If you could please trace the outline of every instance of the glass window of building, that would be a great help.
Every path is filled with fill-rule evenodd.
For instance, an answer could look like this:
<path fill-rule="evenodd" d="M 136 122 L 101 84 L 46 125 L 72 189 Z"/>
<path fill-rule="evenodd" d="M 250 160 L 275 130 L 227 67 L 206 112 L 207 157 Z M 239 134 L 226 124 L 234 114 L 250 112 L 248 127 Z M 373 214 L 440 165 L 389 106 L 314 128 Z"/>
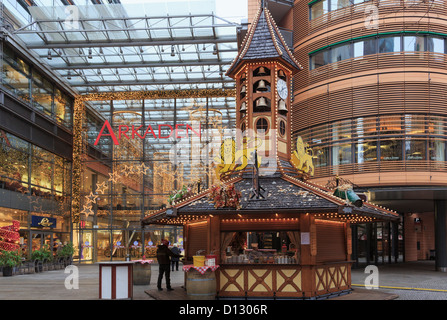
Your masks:
<path fill-rule="evenodd" d="M 363 163 L 371 161 L 377 161 L 377 142 L 375 141 L 365 141 L 361 138 L 355 146 L 355 162 L 358 163 Z"/>
<path fill-rule="evenodd" d="M 438 140 L 437 139 L 429 141 L 429 149 L 428 147 L 429 153 L 429 159 L 433 161 L 446 161 L 446 142 L 442 140 Z"/>
<path fill-rule="evenodd" d="M 314 163 L 315 167 L 324 167 L 329 166 L 329 147 L 321 147 L 320 146 L 312 148 L 314 156 Z"/>
<path fill-rule="evenodd" d="M 347 7 L 351 5 L 350 0 L 331 0 L 331 5 L 330 9 L 331 11 L 335 11 L 335 10 Z"/>
<path fill-rule="evenodd" d="M 387 140 L 381 140 L 380 143 L 380 159 L 383 161 L 396 161 L 401 160 L 403 159 L 402 154 L 402 141 L 400 140 L 394 139 L 391 139 Z"/>
<path fill-rule="evenodd" d="M 440 117 L 435 116 L 431 116 L 428 121 L 428 131 L 430 134 L 439 135 L 447 135 L 447 121 Z"/>
<path fill-rule="evenodd" d="M 377 134 L 377 118 L 375 117 L 369 117 L 365 118 L 361 117 L 354 120 L 354 134 L 359 137 L 365 137 L 363 136 L 373 135 Z"/>
<path fill-rule="evenodd" d="M 314 69 L 324 65 L 351 58 L 357 58 L 377 53 L 404 52 L 409 54 L 426 51 L 440 53 L 445 53 L 445 40 L 439 37 L 410 35 L 400 36 L 379 35 L 379 38 L 369 37 L 365 39 L 355 41 L 351 44 L 336 46 L 325 48 L 310 55 L 310 68 Z M 329 53 L 326 57 L 325 53 Z M 352 45 L 352 51 L 350 47 Z"/>
<path fill-rule="evenodd" d="M 310 57 L 310 68 L 311 70 L 330 63 L 329 58 L 330 57 L 328 53 L 328 51 L 321 51 L 316 53 Z"/>
<path fill-rule="evenodd" d="M 329 1 L 325 0 L 322 0 L 315 3 L 311 6 L 311 20 L 320 17 L 325 14 L 328 13 L 329 9 Z"/>
<path fill-rule="evenodd" d="M 380 133 L 383 134 L 401 134 L 403 133 L 401 116 L 383 116 L 381 117 L 380 118 Z"/>
<path fill-rule="evenodd" d="M 352 144 L 348 143 L 346 144 L 342 144 L 333 146 L 332 149 L 332 165 L 339 165 L 348 164 L 352 163 L 352 150 L 351 145 Z"/>
<path fill-rule="evenodd" d="M 430 52 L 441 53 L 445 53 L 445 45 L 444 40 L 443 38 L 433 37 L 427 37 L 427 50 Z"/>
<path fill-rule="evenodd" d="M 404 51 L 408 52 L 412 52 L 425 51 L 424 41 L 424 37 L 422 36 L 404 36 Z"/>
<path fill-rule="evenodd" d="M 2 84 L 20 99 L 29 102 L 30 100 L 30 70 L 28 65 L 22 60 L 16 57 L 13 51 L 8 47 L 4 45 L 3 57 L 2 80 Z"/>
<path fill-rule="evenodd" d="M 333 141 L 346 139 L 350 139 L 352 135 L 352 129 L 351 120 L 343 120 L 345 121 L 340 121 L 333 124 L 332 127 L 332 139 Z"/>
<path fill-rule="evenodd" d="M 51 84 L 43 77 L 37 72 L 33 72 L 32 91 L 32 98 L 34 107 L 48 115 L 52 115 L 53 95 L 53 89 Z"/>
<path fill-rule="evenodd" d="M 379 53 L 400 52 L 401 50 L 401 38 L 400 36 L 398 37 L 383 37 L 378 39 L 378 51 Z"/>
<path fill-rule="evenodd" d="M 367 39 L 362 41 L 354 42 L 353 47 L 354 45 L 354 57 L 358 57 L 377 53 L 376 44 L 376 39 L 372 38 L 371 39 Z"/>
<path fill-rule="evenodd" d="M 54 93 L 54 111 L 56 118 L 57 121 L 62 124 L 69 127 L 71 126 L 72 114 L 72 100 L 65 94 L 60 90 L 57 88 L 55 88 Z"/>
<path fill-rule="evenodd" d="M 406 160 L 425 160 L 426 158 L 426 141 L 424 140 L 409 140 L 405 141 L 405 156 Z"/>
<path fill-rule="evenodd" d="M 408 115 L 408 114 L 404 116 L 405 122 L 405 130 L 406 134 L 424 134 L 425 132 L 425 116 L 423 115 Z"/>
<path fill-rule="evenodd" d="M 332 63 L 340 61 L 347 59 L 349 59 L 351 56 L 350 52 L 351 48 L 351 44 L 347 44 L 338 46 L 332 48 L 330 52 L 331 54 L 331 59 L 330 63 Z"/>

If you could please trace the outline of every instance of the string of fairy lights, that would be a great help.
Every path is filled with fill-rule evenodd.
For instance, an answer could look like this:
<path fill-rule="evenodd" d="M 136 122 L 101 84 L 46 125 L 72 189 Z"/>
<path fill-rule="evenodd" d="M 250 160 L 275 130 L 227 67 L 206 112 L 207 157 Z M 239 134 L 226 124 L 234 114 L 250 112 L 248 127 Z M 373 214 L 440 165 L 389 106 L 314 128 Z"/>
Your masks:
<path fill-rule="evenodd" d="M 71 207 L 72 223 L 76 224 L 80 222 L 82 214 L 87 216 L 93 213 L 93 206 L 97 199 L 91 195 L 87 196 L 86 201 L 82 201 L 82 179 L 84 168 L 83 161 L 87 156 L 87 146 L 88 144 L 84 128 L 86 121 L 86 102 L 95 101 L 109 101 L 163 99 L 181 99 L 190 98 L 194 99 L 207 98 L 231 98 L 235 97 L 236 93 L 235 89 L 192 89 L 190 90 L 171 90 L 143 91 L 130 91 L 91 93 L 84 95 L 80 95 L 75 98 L 73 117 L 73 156 L 72 189 L 72 203 Z M 109 182 L 115 183 L 124 176 L 125 178 L 131 173 L 135 173 L 140 174 L 145 172 L 144 163 L 130 168 L 122 167 L 109 174 Z M 96 194 L 103 194 L 106 188 L 105 181 L 103 186 L 101 183 L 96 189 Z M 136 167 L 137 172 L 134 172 Z"/>

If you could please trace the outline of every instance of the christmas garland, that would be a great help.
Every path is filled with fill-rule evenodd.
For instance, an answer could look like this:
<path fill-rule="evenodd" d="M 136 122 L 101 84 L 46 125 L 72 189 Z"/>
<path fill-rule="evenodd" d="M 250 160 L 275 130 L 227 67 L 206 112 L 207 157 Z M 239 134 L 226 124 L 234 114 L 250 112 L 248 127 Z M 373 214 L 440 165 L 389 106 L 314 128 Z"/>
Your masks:
<path fill-rule="evenodd" d="M 0 227 L 0 250 L 12 251 L 16 251 L 20 248 L 19 243 L 18 245 L 19 241 L 20 235 L 19 236 L 20 222 L 18 221 L 14 220 L 12 225 L 3 227 Z"/>
<path fill-rule="evenodd" d="M 169 196 L 168 203 L 171 205 L 175 202 L 181 201 L 182 200 L 192 195 L 193 195 L 192 189 L 190 187 L 184 186 L 179 190 L 175 192 Z"/>
<path fill-rule="evenodd" d="M 208 198 L 214 202 L 214 207 L 217 208 L 229 207 L 231 208 L 240 209 L 241 192 L 235 188 L 234 183 L 229 185 L 219 186 L 212 186 L 211 191 Z"/>

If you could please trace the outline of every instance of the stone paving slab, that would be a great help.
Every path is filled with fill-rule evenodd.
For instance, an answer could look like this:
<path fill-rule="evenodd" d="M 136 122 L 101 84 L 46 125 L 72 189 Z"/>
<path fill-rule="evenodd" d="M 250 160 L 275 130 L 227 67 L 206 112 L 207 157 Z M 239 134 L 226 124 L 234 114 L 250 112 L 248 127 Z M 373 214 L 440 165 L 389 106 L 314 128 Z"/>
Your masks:
<path fill-rule="evenodd" d="M 333 300 L 447 300 L 447 274 L 435 271 L 433 261 L 421 262 L 379 266 L 379 285 L 393 287 L 388 289 L 368 290 L 359 286 L 353 286 L 353 291 L 349 294 L 331 298 Z M 11 277 L 0 277 L 0 300 L 99 300 L 99 265 L 91 264 L 89 265 L 78 265 L 79 275 L 79 289 L 66 290 L 65 281 L 68 275 L 62 270 L 47 271 L 36 274 L 15 275 Z M 158 276 L 158 265 L 152 265 L 151 285 L 137 286 L 133 287 L 134 300 L 187 300 L 186 293 L 182 287 L 184 283 L 184 271 L 171 271 L 171 285 L 176 290 L 158 292 L 156 285 L 156 280 Z M 366 277 L 363 268 L 352 269 L 352 284 L 363 285 Z M 425 290 L 406 290 L 401 288 L 420 288 Z M 163 279 L 163 288 L 166 285 Z"/>

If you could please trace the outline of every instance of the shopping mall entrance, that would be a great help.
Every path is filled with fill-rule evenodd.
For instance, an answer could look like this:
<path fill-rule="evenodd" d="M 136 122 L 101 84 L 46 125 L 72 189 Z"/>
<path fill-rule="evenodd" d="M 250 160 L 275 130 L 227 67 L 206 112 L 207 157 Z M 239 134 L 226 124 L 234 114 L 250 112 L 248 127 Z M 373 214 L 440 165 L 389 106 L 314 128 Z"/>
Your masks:
<path fill-rule="evenodd" d="M 395 223 L 387 222 L 378 222 L 376 223 L 362 224 L 352 225 L 352 260 L 354 261 L 353 268 L 358 267 L 362 267 L 373 264 L 375 265 L 402 262 L 404 261 L 404 247 L 403 226 L 402 222 Z"/>
<path fill-rule="evenodd" d="M 53 246 L 53 233 L 49 231 L 31 231 L 31 241 L 32 251 L 37 250 L 38 250 L 44 246 L 44 245 L 48 245 L 49 249 L 51 250 Z"/>

